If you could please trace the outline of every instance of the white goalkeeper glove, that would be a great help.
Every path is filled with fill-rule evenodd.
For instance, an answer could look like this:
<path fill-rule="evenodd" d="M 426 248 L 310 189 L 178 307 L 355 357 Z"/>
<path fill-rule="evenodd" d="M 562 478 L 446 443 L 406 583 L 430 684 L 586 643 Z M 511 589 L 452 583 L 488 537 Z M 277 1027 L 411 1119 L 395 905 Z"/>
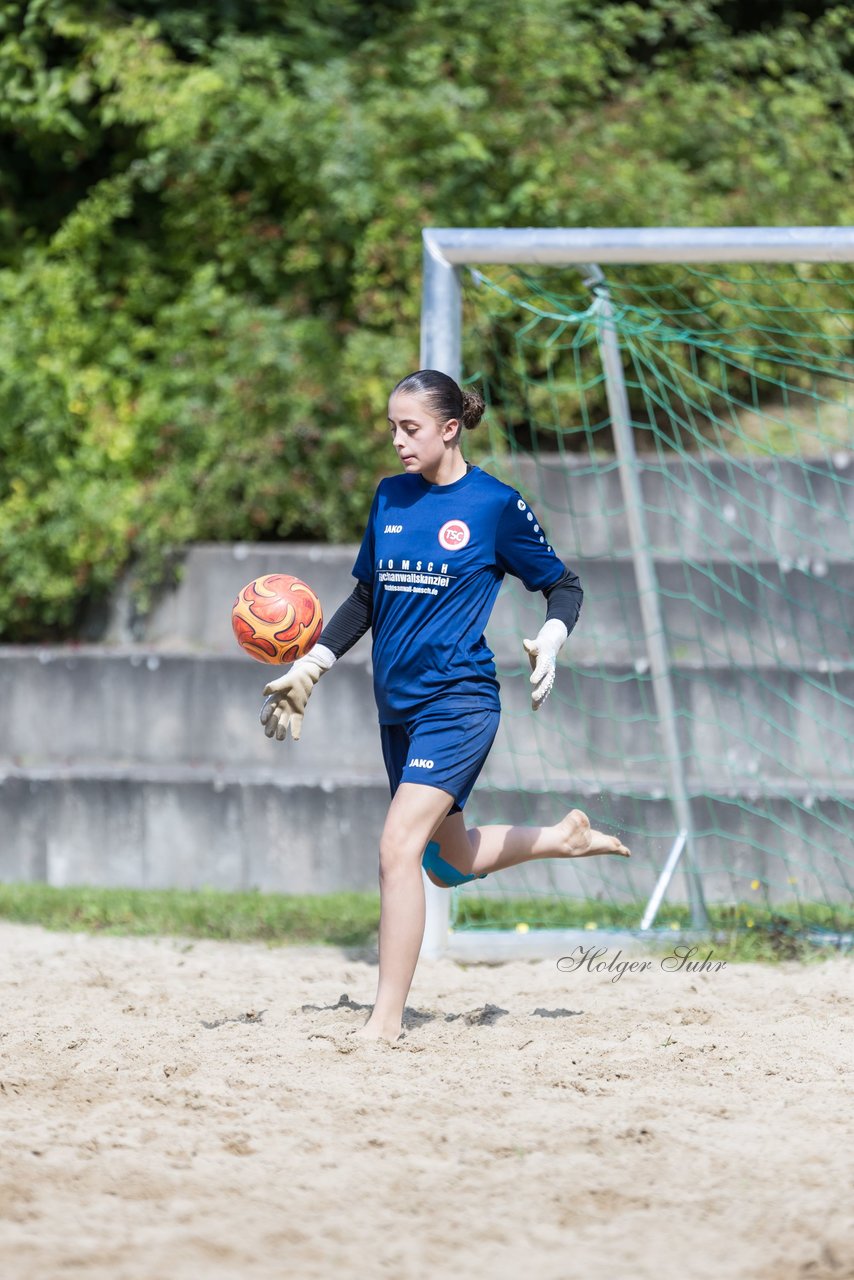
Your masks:
<path fill-rule="evenodd" d="M 314 686 L 323 674 L 330 669 L 337 659 L 327 647 L 316 644 L 309 654 L 296 660 L 285 675 L 267 684 L 263 692 L 268 696 L 259 715 L 267 737 L 281 741 L 286 738 L 289 724 L 293 740 L 297 741 L 300 737 L 305 708 Z"/>
<path fill-rule="evenodd" d="M 544 623 L 535 640 L 523 639 L 523 645 L 528 655 L 532 670 L 530 682 L 534 687 L 532 691 L 532 707 L 535 712 L 540 708 L 551 690 L 555 679 L 557 657 L 567 638 L 568 632 L 566 625 L 558 619 L 552 618 Z"/>

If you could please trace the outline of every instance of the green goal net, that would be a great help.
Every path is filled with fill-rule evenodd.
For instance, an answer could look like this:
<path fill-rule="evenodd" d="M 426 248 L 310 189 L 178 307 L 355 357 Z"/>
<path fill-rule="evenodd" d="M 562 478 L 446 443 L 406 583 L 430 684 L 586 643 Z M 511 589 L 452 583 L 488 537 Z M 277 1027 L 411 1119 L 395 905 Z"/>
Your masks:
<path fill-rule="evenodd" d="M 613 858 L 533 862 L 453 893 L 453 929 L 483 925 L 604 927 L 637 924 L 657 885 L 662 896 L 655 925 L 686 926 L 698 899 L 710 922 L 750 929 L 776 922 L 833 933 L 852 929 L 854 773 L 854 267 L 824 264 L 614 267 L 585 275 L 585 268 L 462 268 L 464 379 L 482 386 L 488 406 L 488 438 L 473 442 L 470 457 L 522 490 L 551 545 L 580 576 L 586 597 L 579 622 L 563 652 L 555 689 L 540 713 L 532 714 L 521 636 L 534 636 L 544 617 L 544 601 L 508 579 L 488 631 L 502 681 L 503 724 L 482 780 L 467 808 L 469 822 L 551 823 L 571 806 L 586 809 L 593 825 L 620 834 L 634 853 L 629 863 Z M 602 361 L 604 330 L 617 340 L 635 452 L 643 547 L 634 546 Z M 674 771 L 651 655 L 650 615 L 666 662 L 683 806 L 674 803 Z M 654 574 L 654 609 L 643 609 L 638 554 Z M 665 890 L 661 872 L 672 853 L 676 868 Z"/>

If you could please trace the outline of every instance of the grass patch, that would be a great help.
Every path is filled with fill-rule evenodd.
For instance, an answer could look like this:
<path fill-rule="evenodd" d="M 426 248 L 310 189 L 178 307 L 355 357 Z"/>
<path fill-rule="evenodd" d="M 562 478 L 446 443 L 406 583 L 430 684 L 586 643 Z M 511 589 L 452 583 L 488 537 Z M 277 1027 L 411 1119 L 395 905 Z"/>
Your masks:
<path fill-rule="evenodd" d="M 454 927 L 484 927 L 513 928 L 520 921 L 526 921 L 530 928 L 637 928 L 646 908 L 646 900 L 619 902 L 585 899 L 502 897 L 469 894 L 457 896 Z M 854 931 L 854 906 L 831 905 L 814 903 L 789 903 L 771 907 L 761 903 L 709 904 L 708 913 L 712 928 L 728 930 L 739 929 L 751 930 L 781 924 L 796 930 L 818 930 L 839 933 Z M 655 919 L 655 927 L 689 929 L 691 924 L 689 905 L 663 903 Z"/>
<path fill-rule="evenodd" d="M 57 888 L 40 883 L 0 884 L 0 917 L 11 921 L 36 924 L 51 929 L 130 936 L 163 935 L 286 944 L 363 946 L 375 944 L 379 920 L 378 893 L 342 893 L 298 896 L 255 891 L 110 889 L 93 887 Z M 656 930 L 672 930 L 674 945 L 681 937 L 695 941 L 701 956 L 713 947 L 715 960 L 772 962 L 787 959 L 806 961 L 836 954 L 839 948 L 815 941 L 822 935 L 854 935 L 854 909 L 812 903 L 772 909 L 750 904 L 709 907 L 710 933 L 693 937 L 688 906 L 664 905 L 656 919 Z M 530 928 L 560 928 L 582 930 L 637 929 L 645 903 L 609 903 L 593 900 L 494 898 L 466 893 L 455 897 L 455 929 L 514 929 L 523 921 Z M 661 955 L 673 950 L 665 932 L 649 941 Z"/>
<path fill-rule="evenodd" d="M 753 903 L 708 906 L 710 925 L 708 933 L 696 936 L 696 944 L 703 955 L 713 946 L 714 958 L 732 962 L 749 961 L 775 962 L 786 959 L 811 960 L 851 950 L 854 933 L 854 907 L 796 903 L 772 908 Z M 616 903 L 596 900 L 527 899 L 521 898 L 503 899 L 472 895 L 458 897 L 454 922 L 455 929 L 514 929 L 523 921 L 530 928 L 637 931 L 646 905 L 645 901 Z M 654 926 L 657 936 L 649 941 L 657 952 L 665 954 L 672 950 L 665 931 L 672 931 L 675 941 L 680 937 L 694 938 L 688 905 L 664 904 L 659 911 Z M 834 935 L 848 936 L 848 942 L 840 946 L 833 943 Z"/>
<path fill-rule="evenodd" d="M 723 961 L 727 963 L 777 963 L 787 960 L 794 960 L 802 963 L 822 961 L 839 954 L 842 949 L 836 946 L 823 944 L 814 940 L 808 934 L 795 934 L 769 929 L 761 928 L 757 930 L 726 932 L 715 931 L 697 937 L 673 933 L 673 941 L 669 946 L 665 936 L 657 937 L 650 945 L 651 954 L 662 957 L 673 954 L 676 946 L 696 946 L 696 953 L 690 957 L 692 962 L 704 961 L 709 955 L 712 963 Z M 681 949 L 679 955 L 685 955 Z"/>
<path fill-rule="evenodd" d="M 0 884 L 0 917 L 16 922 L 37 924 L 50 929 L 134 936 L 153 935 L 177 935 L 237 941 L 262 941 L 272 944 L 364 945 L 374 941 L 379 921 L 379 894 L 345 893 L 300 896 L 254 892 L 226 892 L 214 890 L 149 890 L 84 887 L 58 888 L 39 883 Z"/>

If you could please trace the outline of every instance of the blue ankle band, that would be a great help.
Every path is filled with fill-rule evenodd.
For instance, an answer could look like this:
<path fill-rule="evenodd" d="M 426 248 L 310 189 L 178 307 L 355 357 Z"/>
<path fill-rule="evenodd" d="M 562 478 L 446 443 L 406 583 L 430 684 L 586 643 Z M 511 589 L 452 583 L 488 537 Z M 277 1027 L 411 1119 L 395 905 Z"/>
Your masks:
<path fill-rule="evenodd" d="M 476 879 L 486 878 L 486 873 L 477 876 L 472 874 L 463 874 L 455 868 L 440 856 L 440 844 L 431 840 L 426 847 L 422 859 L 422 864 L 425 869 L 444 881 L 446 887 L 455 887 Z"/>

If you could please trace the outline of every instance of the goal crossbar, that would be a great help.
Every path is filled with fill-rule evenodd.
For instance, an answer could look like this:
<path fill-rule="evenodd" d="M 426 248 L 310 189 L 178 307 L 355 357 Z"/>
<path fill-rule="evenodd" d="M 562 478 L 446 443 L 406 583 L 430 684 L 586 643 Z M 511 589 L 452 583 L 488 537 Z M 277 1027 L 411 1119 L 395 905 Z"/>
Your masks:
<path fill-rule="evenodd" d="M 423 231 L 424 248 L 435 260 L 449 265 L 480 264 L 535 264 L 561 266 L 593 262 L 614 264 L 776 262 L 854 262 L 854 227 L 768 227 L 764 228 L 537 228 L 515 229 L 428 228 Z"/>

